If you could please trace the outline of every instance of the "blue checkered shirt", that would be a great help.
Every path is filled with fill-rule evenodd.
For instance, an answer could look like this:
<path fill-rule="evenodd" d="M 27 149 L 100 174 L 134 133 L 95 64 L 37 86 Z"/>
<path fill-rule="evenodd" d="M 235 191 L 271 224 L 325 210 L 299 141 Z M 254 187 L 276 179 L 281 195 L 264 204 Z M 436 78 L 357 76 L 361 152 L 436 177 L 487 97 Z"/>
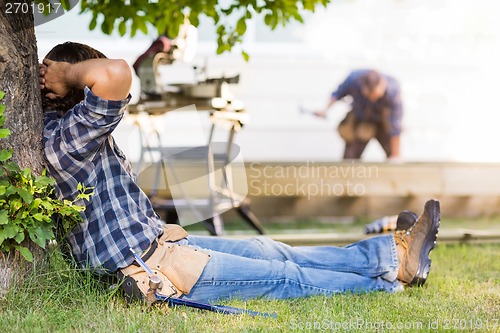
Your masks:
<path fill-rule="evenodd" d="M 107 101 L 95 95 L 85 86 L 85 99 L 60 117 L 54 112 L 49 111 L 45 113 L 43 138 L 45 158 L 50 176 L 56 179 L 56 189 L 60 199 L 75 200 L 78 194 L 77 186 L 80 182 L 87 187 L 93 187 L 93 193 L 89 201 L 79 200 L 78 204 L 86 207 L 82 215 L 84 221 L 72 230 L 67 238 L 71 245 L 76 260 L 83 266 L 89 266 L 102 273 L 116 270 L 131 264 L 134 259 L 130 248 L 140 252 L 146 250 L 155 238 L 162 233 L 162 221 L 154 211 L 148 198 L 138 186 L 131 168 L 123 153 L 117 146 L 111 134 L 119 123 L 130 97 L 121 101 Z"/>
<path fill-rule="evenodd" d="M 336 91 L 332 93 L 332 97 L 334 97 L 338 100 L 348 96 L 352 96 L 352 110 L 356 118 L 361 120 L 368 121 L 379 122 L 384 121 L 383 108 L 389 108 L 388 119 L 391 126 L 390 129 L 392 137 L 400 134 L 402 129 L 402 124 L 403 108 L 402 104 L 399 84 L 396 79 L 388 75 L 382 75 L 387 81 L 387 87 L 385 95 L 379 101 L 372 102 L 363 95 L 359 82 L 359 78 L 367 72 L 367 70 L 357 70 L 350 73 L 346 79 L 339 86 Z"/>

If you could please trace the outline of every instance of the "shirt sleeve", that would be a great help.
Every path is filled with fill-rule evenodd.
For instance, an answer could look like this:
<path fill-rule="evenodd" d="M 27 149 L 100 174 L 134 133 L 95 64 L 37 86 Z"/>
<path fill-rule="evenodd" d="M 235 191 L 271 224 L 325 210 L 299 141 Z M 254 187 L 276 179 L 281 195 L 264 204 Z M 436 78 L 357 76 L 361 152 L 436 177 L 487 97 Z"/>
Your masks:
<path fill-rule="evenodd" d="M 399 136 L 402 131 L 402 126 L 403 108 L 400 89 L 399 90 L 399 86 L 395 91 L 393 96 L 391 100 L 391 136 Z"/>
<path fill-rule="evenodd" d="M 88 87 L 84 87 L 84 92 L 85 96 L 84 100 L 66 113 L 61 120 L 58 132 L 60 136 L 61 149 L 63 149 L 76 158 L 84 158 L 98 150 L 98 149 L 117 126 L 122 118 L 126 107 L 131 97 L 130 94 L 126 99 L 117 101 L 103 99 L 95 95 Z"/>
<path fill-rule="evenodd" d="M 355 82 L 355 80 L 353 76 L 353 73 L 351 73 L 338 87 L 336 91 L 335 91 L 330 95 L 333 97 L 337 100 L 339 100 L 347 96 L 352 94 L 352 90 L 354 86 Z"/>

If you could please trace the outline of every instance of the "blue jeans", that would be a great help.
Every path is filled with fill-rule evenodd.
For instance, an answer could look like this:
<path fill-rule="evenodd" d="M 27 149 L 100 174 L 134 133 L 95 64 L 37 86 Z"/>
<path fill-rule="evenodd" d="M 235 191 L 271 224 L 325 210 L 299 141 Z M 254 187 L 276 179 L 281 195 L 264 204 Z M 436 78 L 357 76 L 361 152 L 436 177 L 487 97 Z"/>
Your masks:
<path fill-rule="evenodd" d="M 182 296 L 183 299 L 206 302 L 232 298 L 245 299 L 261 297 L 275 299 L 295 298 L 316 295 L 328 295 L 349 292 L 355 293 L 377 291 L 395 292 L 403 289 L 402 284 L 396 279 L 399 264 L 394 237 L 390 235 L 371 238 L 345 247 L 322 246 L 310 247 L 292 247 L 265 237 L 257 237 L 250 239 L 238 240 L 214 237 L 190 236 L 176 243 L 206 250 L 211 255 L 211 259 L 197 282 L 189 294 Z"/>

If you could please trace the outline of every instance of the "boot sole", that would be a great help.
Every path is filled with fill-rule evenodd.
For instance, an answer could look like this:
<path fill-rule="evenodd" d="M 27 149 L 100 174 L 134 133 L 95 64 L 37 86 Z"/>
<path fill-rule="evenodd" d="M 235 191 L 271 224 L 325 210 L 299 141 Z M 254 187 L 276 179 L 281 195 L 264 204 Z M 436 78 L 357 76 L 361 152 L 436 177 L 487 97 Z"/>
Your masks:
<path fill-rule="evenodd" d="M 418 269 L 416 274 L 410 284 L 412 286 L 422 286 L 425 282 L 429 273 L 432 261 L 429 257 L 430 252 L 433 250 L 436 244 L 438 231 L 440 226 L 440 206 L 439 201 L 433 200 L 429 200 L 425 205 L 424 209 L 430 219 L 431 219 L 432 223 L 431 227 L 425 239 L 424 243 L 420 252 L 420 260 Z"/>

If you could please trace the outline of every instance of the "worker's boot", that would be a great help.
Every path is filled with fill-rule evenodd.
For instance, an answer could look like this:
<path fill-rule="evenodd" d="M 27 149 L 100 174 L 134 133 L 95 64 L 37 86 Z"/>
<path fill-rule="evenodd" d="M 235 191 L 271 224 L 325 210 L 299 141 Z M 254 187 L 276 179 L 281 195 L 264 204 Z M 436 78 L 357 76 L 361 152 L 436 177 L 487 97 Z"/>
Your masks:
<path fill-rule="evenodd" d="M 379 233 L 390 232 L 409 229 L 416 221 L 418 217 L 415 213 L 405 210 L 398 215 L 390 216 L 385 216 L 372 222 L 368 224 L 364 227 L 363 232 L 367 234 Z"/>
<path fill-rule="evenodd" d="M 408 210 L 404 210 L 398 215 L 396 223 L 396 231 L 399 231 L 406 230 L 412 227 L 415 222 L 417 221 L 418 217 L 414 212 Z"/>
<path fill-rule="evenodd" d="M 409 286 L 420 286 L 424 284 L 430 271 L 431 261 L 429 254 L 436 244 L 437 236 L 440 223 L 440 206 L 438 201 L 434 200 L 429 200 L 425 205 L 424 212 L 411 227 L 406 230 L 396 232 L 395 237 L 400 265 L 399 264 L 398 280 Z"/>

